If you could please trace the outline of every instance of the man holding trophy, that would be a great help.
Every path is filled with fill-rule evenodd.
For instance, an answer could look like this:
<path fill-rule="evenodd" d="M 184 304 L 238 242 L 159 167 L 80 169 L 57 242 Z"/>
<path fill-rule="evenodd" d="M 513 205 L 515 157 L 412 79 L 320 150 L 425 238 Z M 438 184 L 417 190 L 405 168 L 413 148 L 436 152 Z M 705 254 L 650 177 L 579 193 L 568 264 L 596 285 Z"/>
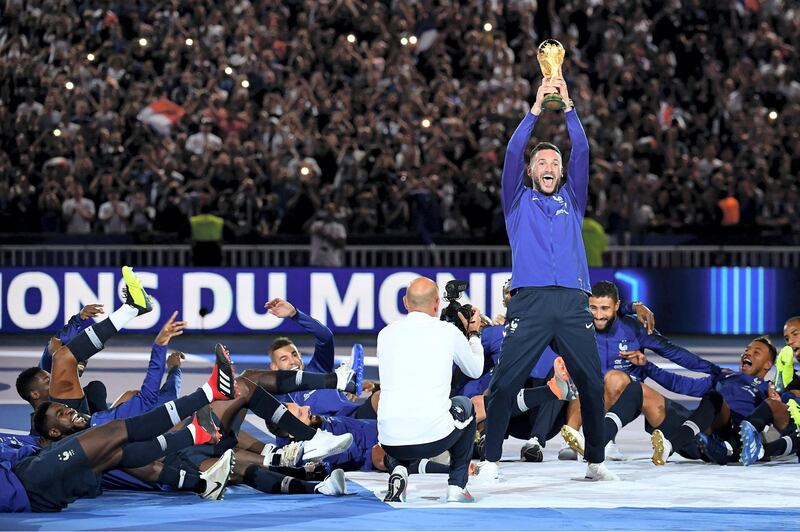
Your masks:
<path fill-rule="evenodd" d="M 581 229 L 587 203 L 589 170 L 589 145 L 561 72 L 565 48 L 557 41 L 548 39 L 539 46 L 538 58 L 544 77 L 531 110 L 517 127 L 508 144 L 502 176 L 502 203 L 512 255 L 512 295 L 508 308 L 506 327 L 499 365 L 495 368 L 488 394 L 484 461 L 478 465 L 479 477 L 498 478 L 497 462 L 501 458 L 503 441 L 513 402 L 527 377 L 548 345 L 562 356 L 579 392 L 585 439 L 584 456 L 588 463 L 586 480 L 620 480 L 604 467 L 603 402 L 603 382 L 588 299 L 591 287 Z M 544 111 L 555 112 L 563 111 L 572 147 L 567 172 L 563 172 L 561 151 L 556 145 L 542 141 L 530 151 L 530 164 L 526 166 L 525 151 L 538 117 Z"/>

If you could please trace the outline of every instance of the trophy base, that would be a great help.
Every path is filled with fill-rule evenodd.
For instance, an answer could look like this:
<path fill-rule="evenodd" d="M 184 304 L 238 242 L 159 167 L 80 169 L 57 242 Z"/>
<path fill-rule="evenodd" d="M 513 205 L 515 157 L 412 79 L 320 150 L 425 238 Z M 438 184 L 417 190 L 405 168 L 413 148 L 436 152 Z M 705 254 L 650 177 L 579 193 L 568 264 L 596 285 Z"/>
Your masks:
<path fill-rule="evenodd" d="M 549 94 L 543 98 L 542 103 L 542 109 L 550 111 L 561 111 L 566 108 L 566 104 L 564 100 L 559 95 L 555 94 Z"/>

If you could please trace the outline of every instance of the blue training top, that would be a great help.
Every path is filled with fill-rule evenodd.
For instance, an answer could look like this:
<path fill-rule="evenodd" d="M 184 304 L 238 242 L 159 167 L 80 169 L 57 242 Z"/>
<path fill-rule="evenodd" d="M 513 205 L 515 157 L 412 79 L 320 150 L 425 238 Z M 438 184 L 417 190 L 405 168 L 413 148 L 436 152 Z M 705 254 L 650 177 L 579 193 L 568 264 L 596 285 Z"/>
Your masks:
<path fill-rule="evenodd" d="M 525 151 L 538 117 L 529 112 L 520 123 L 508 143 L 502 176 L 502 204 L 512 255 L 512 288 L 527 287 L 556 286 L 580 289 L 591 294 L 591 285 L 582 235 L 582 225 L 588 197 L 589 161 L 589 145 L 576 110 L 564 113 L 572 147 L 566 172 L 567 182 L 550 197 L 525 186 L 523 178 L 526 171 Z"/>
<path fill-rule="evenodd" d="M 321 389 L 317 390 L 299 391 L 278 395 L 278 400 L 282 402 L 292 402 L 302 406 L 309 406 L 312 413 L 323 416 L 349 416 L 362 405 L 363 401 L 356 402 L 349 400 L 342 391 L 335 389 Z M 296 315 L 292 317 L 306 332 L 313 334 L 316 340 L 314 354 L 309 363 L 304 367 L 304 371 L 323 373 L 330 373 L 334 371 L 334 342 L 332 332 L 325 326 L 307 314 L 297 310 Z"/>

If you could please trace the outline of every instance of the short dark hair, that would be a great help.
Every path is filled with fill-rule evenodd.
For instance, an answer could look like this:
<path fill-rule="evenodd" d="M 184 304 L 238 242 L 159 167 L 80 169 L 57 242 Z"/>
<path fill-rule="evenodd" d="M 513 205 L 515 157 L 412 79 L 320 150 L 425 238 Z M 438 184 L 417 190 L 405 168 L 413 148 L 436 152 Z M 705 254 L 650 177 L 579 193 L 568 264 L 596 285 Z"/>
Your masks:
<path fill-rule="evenodd" d="M 774 363 L 777 357 L 777 350 L 775 346 L 771 342 L 767 336 L 761 336 L 754 339 L 753 341 L 757 341 L 762 343 L 767 346 L 770 354 L 771 360 Z"/>
<path fill-rule="evenodd" d="M 271 358 L 275 350 L 282 348 L 293 343 L 289 338 L 284 336 L 285 337 L 279 337 L 275 339 L 269 348 L 269 354 Z"/>
<path fill-rule="evenodd" d="M 791 322 L 797 321 L 800 322 L 800 315 L 799 315 L 788 318 L 785 322 L 785 325 Z"/>
<path fill-rule="evenodd" d="M 552 150 L 557 152 L 560 157 L 563 157 L 561 152 L 559 148 L 555 145 L 549 142 L 540 142 L 531 149 L 530 154 L 530 159 L 532 160 L 537 152 L 544 150 Z"/>
<path fill-rule="evenodd" d="M 52 441 L 54 441 L 52 437 L 48 434 L 47 419 L 47 414 L 50 407 L 53 403 L 49 401 L 45 401 L 36 408 L 33 418 L 33 427 L 35 432 L 40 436 Z"/>
<path fill-rule="evenodd" d="M 41 369 L 37 365 L 23 370 L 18 376 L 16 380 L 16 389 L 19 396 L 27 402 L 31 402 L 30 395 L 32 391 L 37 375 Z"/>
<path fill-rule="evenodd" d="M 592 297 L 609 297 L 616 302 L 620 300 L 619 292 L 617 286 L 613 282 L 607 281 L 599 281 L 592 286 Z"/>

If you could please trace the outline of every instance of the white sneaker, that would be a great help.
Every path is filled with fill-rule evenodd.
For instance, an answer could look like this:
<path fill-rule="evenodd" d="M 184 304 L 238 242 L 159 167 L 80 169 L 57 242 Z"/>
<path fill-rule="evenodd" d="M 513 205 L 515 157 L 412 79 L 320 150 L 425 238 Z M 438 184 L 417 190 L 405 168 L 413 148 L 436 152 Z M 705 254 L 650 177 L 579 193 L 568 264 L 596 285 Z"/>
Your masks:
<path fill-rule="evenodd" d="M 663 434 L 660 430 L 656 429 L 651 435 L 651 442 L 653 450 L 652 461 L 656 466 L 662 466 L 666 464 L 672 451 L 672 444 Z"/>
<path fill-rule="evenodd" d="M 500 477 L 498 465 L 496 462 L 486 461 L 485 460 L 479 462 L 476 467 L 475 478 L 487 481 L 497 481 Z"/>
<path fill-rule="evenodd" d="M 585 479 L 593 481 L 619 481 L 620 477 L 607 469 L 603 463 L 596 464 L 592 463 L 588 463 Z"/>
<path fill-rule="evenodd" d="M 461 488 L 458 486 L 448 485 L 446 499 L 447 502 L 470 503 L 475 503 L 476 499 L 472 496 L 466 488 Z"/>
<path fill-rule="evenodd" d="M 329 496 L 342 496 L 348 494 L 347 489 L 345 475 L 343 469 L 335 469 L 321 482 L 314 487 L 314 492 Z"/>
<path fill-rule="evenodd" d="M 626 458 L 618 447 L 614 441 L 610 441 L 605 448 L 605 459 L 612 461 L 625 461 Z"/>
<path fill-rule="evenodd" d="M 353 444 L 353 438 L 352 434 L 335 435 L 319 428 L 312 439 L 303 442 L 303 450 L 302 459 L 306 461 L 325 458 L 332 455 L 340 453 L 348 449 Z"/>
<path fill-rule="evenodd" d="M 561 435 L 568 446 L 583 457 L 585 443 L 583 434 L 580 432 L 565 424 L 561 429 Z M 561 459 L 561 453 L 559 453 L 559 459 Z"/>
<path fill-rule="evenodd" d="M 406 502 L 407 497 L 408 475 L 406 467 L 401 465 L 399 465 L 394 468 L 389 477 L 387 494 L 384 498 L 384 502 Z"/>
<path fill-rule="evenodd" d="M 342 362 L 339 367 L 334 370 L 337 378 L 337 383 L 336 388 L 341 391 L 345 391 L 347 384 L 352 380 L 355 373 L 352 367 L 352 361 L 348 360 L 347 362 Z"/>
<path fill-rule="evenodd" d="M 235 459 L 233 449 L 228 449 L 211 467 L 204 471 L 200 472 L 200 478 L 204 480 L 206 485 L 205 490 L 200 495 L 202 498 L 210 500 L 220 500 L 224 498 L 225 489 L 235 463 Z"/>
<path fill-rule="evenodd" d="M 296 441 L 290 443 L 283 447 L 273 451 L 273 454 L 276 454 L 280 457 L 279 466 L 284 467 L 297 467 L 303 458 L 304 452 L 303 453 L 304 442 Z"/>

